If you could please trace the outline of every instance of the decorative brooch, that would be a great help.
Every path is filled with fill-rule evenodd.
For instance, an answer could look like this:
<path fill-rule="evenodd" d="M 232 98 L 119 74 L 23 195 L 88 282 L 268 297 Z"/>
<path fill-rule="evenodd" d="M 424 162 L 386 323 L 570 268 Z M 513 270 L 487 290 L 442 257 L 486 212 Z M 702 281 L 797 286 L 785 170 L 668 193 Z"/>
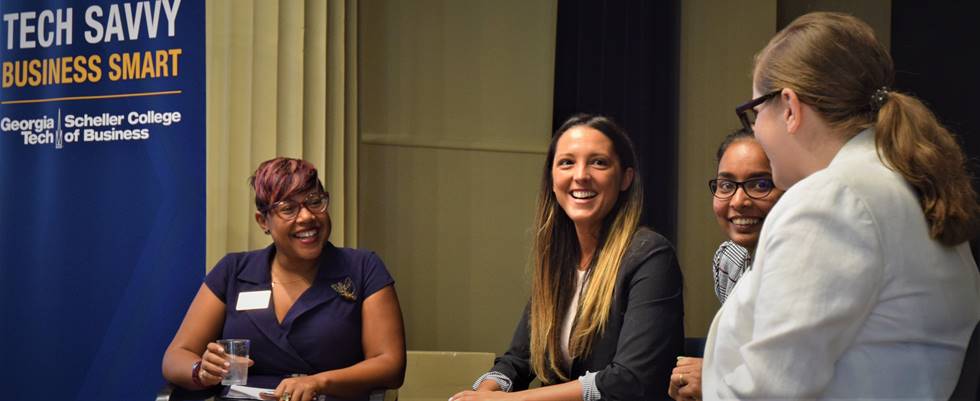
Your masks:
<path fill-rule="evenodd" d="M 331 288 L 339 294 L 343 299 L 350 301 L 356 301 L 357 297 L 354 289 L 354 285 L 352 280 L 349 276 L 343 280 L 332 284 L 331 283 Z"/>

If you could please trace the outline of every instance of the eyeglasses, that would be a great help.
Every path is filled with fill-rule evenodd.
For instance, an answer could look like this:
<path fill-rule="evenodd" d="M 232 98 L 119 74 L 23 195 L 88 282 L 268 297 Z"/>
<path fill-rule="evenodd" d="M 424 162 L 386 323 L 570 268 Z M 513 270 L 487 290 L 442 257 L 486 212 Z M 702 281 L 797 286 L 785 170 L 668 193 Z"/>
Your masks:
<path fill-rule="evenodd" d="M 755 178 L 741 182 L 725 179 L 713 179 L 708 182 L 710 190 L 714 197 L 724 200 L 732 198 L 740 186 L 749 198 L 756 199 L 762 199 L 772 192 L 775 187 L 773 181 L 769 178 Z"/>
<path fill-rule="evenodd" d="M 288 221 L 296 219 L 302 206 L 314 214 L 321 214 L 326 212 L 329 202 L 329 193 L 326 192 L 310 193 L 302 202 L 297 202 L 290 199 L 283 200 L 275 203 L 266 208 L 266 212 L 273 212 L 281 218 Z"/>
<path fill-rule="evenodd" d="M 735 110 L 736 113 L 741 122 L 744 129 L 748 132 L 754 132 L 753 127 L 757 117 L 757 112 L 754 108 L 757 106 L 780 94 L 783 89 L 779 89 L 761 96 L 739 106 Z"/>

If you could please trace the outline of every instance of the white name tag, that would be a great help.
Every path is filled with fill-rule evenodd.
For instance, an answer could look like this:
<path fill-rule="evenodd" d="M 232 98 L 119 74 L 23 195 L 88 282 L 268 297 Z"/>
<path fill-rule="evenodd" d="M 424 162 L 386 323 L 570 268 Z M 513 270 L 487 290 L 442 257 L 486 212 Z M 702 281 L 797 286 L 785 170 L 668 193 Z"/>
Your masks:
<path fill-rule="evenodd" d="M 260 309 L 264 309 L 268 307 L 271 294 L 271 290 L 263 290 L 259 291 L 241 292 L 238 297 L 236 308 L 239 311 Z"/>

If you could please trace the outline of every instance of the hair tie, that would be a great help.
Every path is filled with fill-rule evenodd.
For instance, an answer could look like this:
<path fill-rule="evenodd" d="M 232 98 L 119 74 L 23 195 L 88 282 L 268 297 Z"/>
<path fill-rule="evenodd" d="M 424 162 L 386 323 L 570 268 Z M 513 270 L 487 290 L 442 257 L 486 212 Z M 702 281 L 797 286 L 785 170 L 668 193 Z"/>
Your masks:
<path fill-rule="evenodd" d="M 886 86 L 882 86 L 874 91 L 871 97 L 871 101 L 872 111 L 877 112 L 885 103 L 889 98 L 889 88 Z"/>

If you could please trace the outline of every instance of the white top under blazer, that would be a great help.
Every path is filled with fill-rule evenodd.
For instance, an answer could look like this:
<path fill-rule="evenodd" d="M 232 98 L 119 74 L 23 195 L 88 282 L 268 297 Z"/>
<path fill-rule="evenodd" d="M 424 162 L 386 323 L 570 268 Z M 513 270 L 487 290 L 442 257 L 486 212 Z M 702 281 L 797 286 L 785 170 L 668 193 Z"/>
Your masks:
<path fill-rule="evenodd" d="M 980 318 L 980 273 L 966 243 L 951 248 L 929 238 L 927 223 L 913 190 L 899 174 L 887 168 L 878 158 L 872 130 L 866 130 L 847 142 L 827 167 L 792 185 L 768 215 L 761 234 L 752 270 L 743 276 L 714 319 L 709 332 L 703 370 L 703 396 L 704 400 L 761 399 L 899 399 L 946 400 L 956 385 L 970 334 Z"/>

